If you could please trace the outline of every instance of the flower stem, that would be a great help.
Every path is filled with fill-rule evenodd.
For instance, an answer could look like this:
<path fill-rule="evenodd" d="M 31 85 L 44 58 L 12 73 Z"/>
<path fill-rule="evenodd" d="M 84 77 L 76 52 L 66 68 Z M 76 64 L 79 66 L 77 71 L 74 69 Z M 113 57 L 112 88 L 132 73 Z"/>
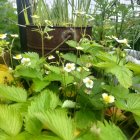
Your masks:
<path fill-rule="evenodd" d="M 135 136 L 140 132 L 140 126 L 135 132 L 130 139 L 130 140 L 134 140 Z"/>
<path fill-rule="evenodd" d="M 42 47 L 42 57 L 44 57 L 44 33 L 41 34 Z"/>

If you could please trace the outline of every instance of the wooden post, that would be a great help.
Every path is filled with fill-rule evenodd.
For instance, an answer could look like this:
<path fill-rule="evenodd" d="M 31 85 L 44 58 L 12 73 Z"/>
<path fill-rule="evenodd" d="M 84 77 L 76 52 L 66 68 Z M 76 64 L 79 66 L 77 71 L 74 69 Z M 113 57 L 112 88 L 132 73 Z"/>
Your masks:
<path fill-rule="evenodd" d="M 29 3 L 29 0 L 16 0 L 17 6 L 18 19 L 19 29 L 20 42 L 21 46 L 21 51 L 27 51 L 27 46 L 26 31 L 26 25 L 23 12 L 22 12 L 25 7 L 25 4 L 27 8 L 28 7 L 32 4 Z M 31 15 L 30 17 L 31 13 L 31 12 L 30 8 L 27 9 L 28 17 L 31 24 Z"/>

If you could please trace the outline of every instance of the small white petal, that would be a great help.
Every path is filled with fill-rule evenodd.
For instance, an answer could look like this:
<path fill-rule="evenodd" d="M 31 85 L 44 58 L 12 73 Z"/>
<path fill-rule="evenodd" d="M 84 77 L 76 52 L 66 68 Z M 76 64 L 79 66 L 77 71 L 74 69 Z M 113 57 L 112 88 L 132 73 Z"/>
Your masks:
<path fill-rule="evenodd" d="M 17 60 L 22 59 L 22 55 L 21 54 L 19 54 L 17 55 L 12 57 Z"/>
<path fill-rule="evenodd" d="M 70 72 L 74 70 L 75 70 L 75 64 L 73 63 L 67 63 L 65 67 L 64 68 L 65 71 Z"/>
<path fill-rule="evenodd" d="M 62 103 L 62 108 L 75 108 L 76 104 L 77 103 L 70 100 L 65 100 L 63 104 Z"/>
<path fill-rule="evenodd" d="M 93 86 L 94 82 L 89 78 L 87 76 L 84 80 L 83 78 L 83 82 L 84 82 L 86 87 L 89 88 L 93 88 Z"/>
<path fill-rule="evenodd" d="M 109 103 L 113 103 L 115 100 L 114 96 L 110 95 L 109 94 L 109 99 L 110 99 Z"/>
<path fill-rule="evenodd" d="M 50 60 L 56 58 L 52 55 L 48 56 L 48 59 Z"/>
<path fill-rule="evenodd" d="M 31 65 L 30 58 L 22 58 L 21 61 L 22 64 L 28 66 L 30 66 Z"/>

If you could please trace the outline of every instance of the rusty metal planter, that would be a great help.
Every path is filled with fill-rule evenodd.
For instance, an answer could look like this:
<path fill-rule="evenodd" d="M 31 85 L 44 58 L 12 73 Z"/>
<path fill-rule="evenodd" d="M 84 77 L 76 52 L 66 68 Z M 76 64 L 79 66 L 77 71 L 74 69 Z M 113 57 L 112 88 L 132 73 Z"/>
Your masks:
<path fill-rule="evenodd" d="M 64 52 L 71 51 L 74 49 L 72 48 L 71 48 L 64 42 L 67 40 L 74 40 L 79 41 L 81 38 L 83 34 L 87 37 L 91 36 L 92 32 L 92 27 L 50 27 L 55 30 L 53 30 L 49 32 L 49 35 L 54 37 L 53 38 L 49 40 L 46 38 L 44 38 L 44 48 L 45 54 L 47 54 L 49 53 L 57 47 L 57 50 Z M 32 25 L 27 25 L 26 27 L 27 45 L 27 50 L 29 51 L 33 51 L 38 53 L 41 54 L 42 43 L 41 42 L 41 34 L 36 31 L 35 30 L 39 27 Z M 45 28 L 43 25 L 42 28 Z"/>

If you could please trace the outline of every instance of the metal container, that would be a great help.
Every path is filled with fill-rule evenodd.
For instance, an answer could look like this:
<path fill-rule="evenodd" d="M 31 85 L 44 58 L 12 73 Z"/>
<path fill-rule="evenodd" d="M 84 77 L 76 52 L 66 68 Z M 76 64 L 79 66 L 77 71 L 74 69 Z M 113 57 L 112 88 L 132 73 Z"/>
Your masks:
<path fill-rule="evenodd" d="M 48 40 L 48 39 L 44 37 L 44 46 L 45 54 L 47 54 L 51 52 L 53 50 L 58 50 L 62 52 L 66 52 L 74 50 L 74 49 L 68 46 L 65 42 L 68 40 L 74 40 L 79 41 L 84 33 L 86 38 L 87 37 L 91 36 L 92 32 L 92 27 L 49 27 L 53 29 L 53 30 L 49 32 L 49 35 L 54 37 L 51 38 L 53 39 Z M 27 25 L 26 27 L 27 45 L 27 50 L 30 51 L 39 52 L 37 53 L 41 54 L 42 45 L 41 40 L 41 34 L 36 31 L 34 31 L 38 29 L 38 27 L 37 26 L 31 25 Z M 44 29 L 45 27 L 43 26 L 40 28 Z"/>

